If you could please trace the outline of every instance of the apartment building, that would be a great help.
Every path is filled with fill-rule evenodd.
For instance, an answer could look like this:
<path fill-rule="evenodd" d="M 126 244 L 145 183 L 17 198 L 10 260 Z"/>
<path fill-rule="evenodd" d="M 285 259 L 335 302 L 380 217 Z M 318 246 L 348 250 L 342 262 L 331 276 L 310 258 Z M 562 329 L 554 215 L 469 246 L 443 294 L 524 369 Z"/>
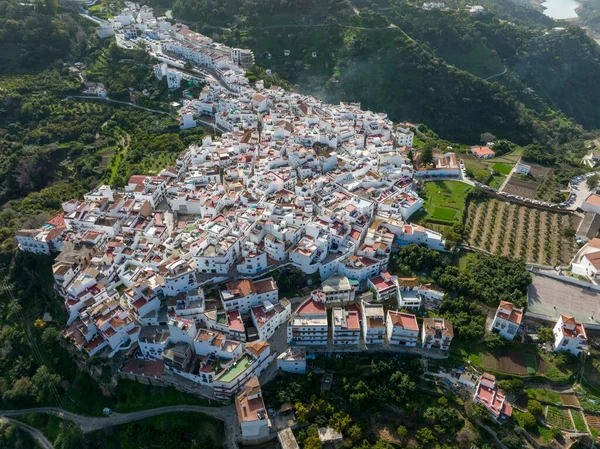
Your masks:
<path fill-rule="evenodd" d="M 325 303 L 325 295 L 321 292 L 314 292 L 311 296 L 302 303 L 292 315 L 288 323 L 288 343 L 291 345 L 303 346 L 326 345 L 328 341 L 328 324 L 327 313 Z"/>
<path fill-rule="evenodd" d="M 419 327 L 417 321 L 416 316 L 411 314 L 393 311 L 389 310 L 387 314 L 386 324 L 387 340 L 389 344 L 413 347 L 417 345 L 419 337 Z"/>
<path fill-rule="evenodd" d="M 443 350 L 448 350 L 454 335 L 452 324 L 449 320 L 442 318 L 425 318 L 422 327 L 422 344 L 424 348 L 429 349 L 433 348 Z"/>

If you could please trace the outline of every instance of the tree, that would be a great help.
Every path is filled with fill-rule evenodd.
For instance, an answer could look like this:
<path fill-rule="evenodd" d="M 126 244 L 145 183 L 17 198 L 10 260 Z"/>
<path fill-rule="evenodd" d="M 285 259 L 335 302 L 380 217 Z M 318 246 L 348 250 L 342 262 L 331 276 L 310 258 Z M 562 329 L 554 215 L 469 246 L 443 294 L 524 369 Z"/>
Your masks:
<path fill-rule="evenodd" d="M 189 72 L 192 71 L 194 66 L 193 65 L 189 60 L 186 60 L 184 64 L 184 70 Z"/>
<path fill-rule="evenodd" d="M 431 147 L 427 146 L 426 147 L 422 149 L 420 154 L 419 156 L 419 160 L 421 164 L 426 165 L 431 164 L 433 161 L 433 151 Z"/>
<path fill-rule="evenodd" d="M 492 142 L 496 140 L 496 137 L 492 134 L 489 132 L 485 132 L 480 135 L 480 141 L 485 144 L 489 142 Z"/>
<path fill-rule="evenodd" d="M 362 435 L 362 431 L 360 427 L 356 423 L 349 428 L 347 433 L 350 438 L 354 441 L 358 441 Z"/>
<path fill-rule="evenodd" d="M 548 327 L 544 326 L 540 326 L 537 333 L 539 341 L 543 343 L 550 342 L 554 341 L 554 335 L 552 330 Z"/>
<path fill-rule="evenodd" d="M 416 433 L 416 438 L 419 443 L 425 447 L 427 447 L 431 445 L 436 442 L 436 438 L 433 433 L 429 428 L 424 427 L 419 429 Z"/>
<path fill-rule="evenodd" d="M 351 417 L 344 411 L 339 411 L 334 413 L 329 420 L 329 426 L 334 428 L 339 432 L 343 433 L 350 425 L 352 421 Z"/>
<path fill-rule="evenodd" d="M 541 403 L 538 401 L 532 399 L 528 401 L 527 410 L 532 414 L 535 416 L 541 416 L 543 413 L 543 409 Z"/>
<path fill-rule="evenodd" d="M 536 419 L 534 415 L 529 412 L 525 412 L 520 414 L 520 419 L 516 419 L 523 428 L 528 429 L 534 427 L 536 423 Z"/>
<path fill-rule="evenodd" d="M 403 439 L 407 437 L 408 433 L 408 432 L 407 428 L 403 425 L 399 425 L 397 429 L 397 434 L 398 432 L 399 437 Z"/>
<path fill-rule="evenodd" d="M 46 326 L 46 324 L 42 319 L 38 318 L 37 318 L 34 323 L 34 327 L 37 329 L 43 330 Z"/>
<path fill-rule="evenodd" d="M 596 175 L 594 175 L 587 177 L 586 182 L 586 183 L 589 190 L 593 190 L 597 187 L 600 180 L 600 176 Z"/>
<path fill-rule="evenodd" d="M 506 392 L 511 393 L 518 395 L 522 394 L 524 390 L 524 383 L 522 379 L 516 378 L 511 379 L 505 379 L 498 382 L 498 385 L 500 389 Z"/>
<path fill-rule="evenodd" d="M 506 340 L 501 337 L 500 335 L 494 332 L 489 332 L 485 337 L 485 344 L 487 348 L 491 351 L 496 351 L 503 348 L 506 344 Z"/>
<path fill-rule="evenodd" d="M 473 406 L 472 413 L 472 417 L 477 420 L 482 421 L 486 421 L 489 417 L 489 413 L 485 407 L 482 404 L 478 403 Z"/>
<path fill-rule="evenodd" d="M 309 410 L 308 409 L 305 405 L 299 402 L 294 405 L 295 413 L 296 418 L 299 423 L 302 423 L 306 422 Z"/>
<path fill-rule="evenodd" d="M 38 401 L 43 402 L 47 396 L 59 386 L 61 381 L 61 377 L 57 374 L 51 373 L 45 365 L 38 368 L 31 380 L 33 384 L 36 388 L 38 392 Z"/>
<path fill-rule="evenodd" d="M 525 447 L 519 436 L 514 433 L 510 433 L 501 440 L 502 443 L 509 449 L 520 449 L 524 447 Z"/>
<path fill-rule="evenodd" d="M 60 335 L 60 334 L 59 330 L 55 327 L 53 326 L 49 326 L 44 329 L 41 336 L 42 342 L 45 346 L 52 346 L 58 339 Z"/>

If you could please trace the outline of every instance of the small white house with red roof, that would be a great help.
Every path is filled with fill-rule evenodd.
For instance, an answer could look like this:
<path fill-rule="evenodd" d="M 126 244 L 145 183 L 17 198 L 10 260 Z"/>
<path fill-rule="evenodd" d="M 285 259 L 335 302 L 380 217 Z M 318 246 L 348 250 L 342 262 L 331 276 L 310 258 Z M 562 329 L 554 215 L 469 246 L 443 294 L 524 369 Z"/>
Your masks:
<path fill-rule="evenodd" d="M 496 313 L 491 327 L 491 331 L 496 332 L 502 337 L 508 340 L 513 340 L 520 327 L 524 312 L 523 308 L 518 308 L 510 302 L 505 301 L 501 301 Z"/>
<path fill-rule="evenodd" d="M 508 403 L 507 403 L 504 395 L 499 391 L 495 377 L 488 373 L 484 373 L 479 380 L 475 389 L 474 402 L 482 404 L 490 413 L 495 421 L 500 422 L 511 416 L 513 407 Z"/>
<path fill-rule="evenodd" d="M 574 317 L 565 315 L 561 315 L 553 330 L 555 338 L 553 345 L 554 350 L 568 351 L 575 355 L 577 355 L 587 349 L 587 335 L 582 323 L 576 321 Z"/>

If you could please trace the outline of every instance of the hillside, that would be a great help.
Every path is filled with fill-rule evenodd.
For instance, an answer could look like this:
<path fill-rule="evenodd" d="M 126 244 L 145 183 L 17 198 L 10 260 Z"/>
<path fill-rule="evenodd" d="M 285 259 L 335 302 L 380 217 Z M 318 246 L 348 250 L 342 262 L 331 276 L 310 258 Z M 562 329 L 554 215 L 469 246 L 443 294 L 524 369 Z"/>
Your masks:
<path fill-rule="evenodd" d="M 554 22 L 534 9 L 508 0 L 484 3 L 488 11 L 472 15 L 463 8 L 465 2 L 449 2 L 447 11 L 423 11 L 420 2 L 400 2 L 396 0 L 330 1 L 321 2 L 253 1 L 188 0 L 153 0 L 151 4 L 160 8 L 173 7 L 174 16 L 194 23 L 200 31 L 229 44 L 254 48 L 258 65 L 271 69 L 303 91 L 332 100 L 361 101 L 365 107 L 388 112 L 393 119 L 424 122 L 445 139 L 472 143 L 484 130 L 522 144 L 538 141 L 556 143 L 567 140 L 578 134 L 575 123 L 591 129 L 600 127 L 600 117 L 597 106 L 600 96 L 596 74 L 600 73 L 600 48 L 575 26 L 563 32 L 553 32 Z M 289 56 L 284 56 L 284 50 L 290 50 Z"/>

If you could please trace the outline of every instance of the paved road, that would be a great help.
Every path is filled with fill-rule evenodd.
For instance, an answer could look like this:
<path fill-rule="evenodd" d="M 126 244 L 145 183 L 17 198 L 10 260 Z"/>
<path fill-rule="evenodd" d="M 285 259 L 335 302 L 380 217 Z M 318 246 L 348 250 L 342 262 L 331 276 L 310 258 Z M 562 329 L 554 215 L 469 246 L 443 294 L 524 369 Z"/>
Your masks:
<path fill-rule="evenodd" d="M 237 438 L 237 427 L 235 405 L 230 405 L 223 407 L 210 407 L 186 405 L 174 406 L 162 407 L 124 414 L 114 414 L 108 417 L 90 417 L 76 414 L 59 408 L 49 407 L 45 407 L 17 410 L 0 410 L 0 417 L 11 417 L 20 416 L 32 413 L 42 413 L 51 414 L 66 420 L 72 421 L 81 427 L 83 432 L 90 432 L 96 430 L 128 423 L 168 413 L 185 412 L 190 412 L 201 413 L 215 418 L 224 422 L 228 449 L 238 449 Z M 52 445 L 43 447 L 52 449 Z"/>
<path fill-rule="evenodd" d="M 38 443 L 38 445 L 44 449 L 54 449 L 52 443 L 45 437 L 41 431 L 19 421 L 4 417 L 0 419 L 0 421 L 4 421 L 9 423 L 24 430 L 31 435 L 34 440 Z"/>

